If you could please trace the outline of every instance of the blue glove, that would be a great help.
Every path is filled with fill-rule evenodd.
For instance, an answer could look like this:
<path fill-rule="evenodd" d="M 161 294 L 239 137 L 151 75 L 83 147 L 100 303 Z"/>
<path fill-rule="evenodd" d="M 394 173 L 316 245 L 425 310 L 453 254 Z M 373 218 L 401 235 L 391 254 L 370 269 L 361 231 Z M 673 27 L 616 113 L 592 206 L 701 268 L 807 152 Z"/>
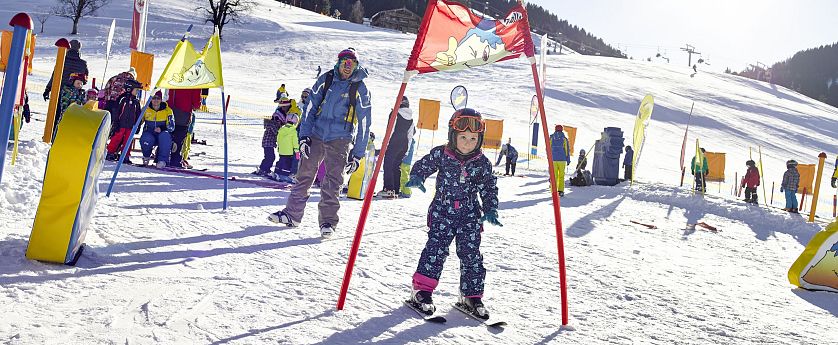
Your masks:
<path fill-rule="evenodd" d="M 499 222 L 498 218 L 498 214 L 496 210 L 491 210 L 487 212 L 480 218 L 480 222 L 483 223 L 487 221 L 491 224 L 494 225 L 502 227 L 503 225 Z"/>
<path fill-rule="evenodd" d="M 409 180 L 406 182 L 405 187 L 412 188 L 417 188 L 423 192 L 426 192 L 426 188 L 424 187 L 423 183 L 418 177 L 414 176 L 410 176 Z"/>
<path fill-rule="evenodd" d="M 780 192 L 784 192 L 784 189 L 781 185 L 780 190 Z"/>

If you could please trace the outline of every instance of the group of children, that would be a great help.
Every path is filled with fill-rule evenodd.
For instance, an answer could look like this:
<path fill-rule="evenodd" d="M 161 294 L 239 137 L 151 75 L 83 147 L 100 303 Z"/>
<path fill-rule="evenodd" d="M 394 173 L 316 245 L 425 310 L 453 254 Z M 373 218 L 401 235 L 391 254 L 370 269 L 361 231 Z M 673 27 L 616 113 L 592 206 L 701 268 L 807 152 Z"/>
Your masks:
<path fill-rule="evenodd" d="M 263 128 L 262 147 L 264 151 L 264 157 L 257 170 L 253 174 L 266 177 L 278 181 L 292 184 L 296 182 L 294 178 L 298 167 L 300 156 L 300 151 L 298 135 L 298 126 L 302 119 L 311 91 L 308 87 L 302 92 L 299 103 L 289 97 L 283 83 L 277 91 L 274 102 L 278 104 L 271 117 L 264 119 Z M 273 165 L 273 171 L 270 170 Z"/>

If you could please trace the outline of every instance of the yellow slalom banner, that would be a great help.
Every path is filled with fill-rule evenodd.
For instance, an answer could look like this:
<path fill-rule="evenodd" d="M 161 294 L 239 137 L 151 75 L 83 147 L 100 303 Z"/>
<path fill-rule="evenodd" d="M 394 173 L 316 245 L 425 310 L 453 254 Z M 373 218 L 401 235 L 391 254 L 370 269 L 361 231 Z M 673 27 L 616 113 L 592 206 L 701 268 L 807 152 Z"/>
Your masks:
<path fill-rule="evenodd" d="M 106 111 L 91 111 L 72 103 L 62 117 L 61 127 L 49 152 L 41 196 L 26 253 L 28 259 L 60 263 L 72 263 L 78 258 L 98 197 L 98 177 L 104 165 L 105 146 L 111 126 L 110 114 Z"/>
<path fill-rule="evenodd" d="M 812 290 L 822 290 L 834 292 L 838 292 L 838 270 L 838 219 L 827 226 L 824 231 L 817 233 L 807 245 L 803 252 L 793 264 L 789 270 L 788 275 L 788 279 L 790 283 L 796 286 Z"/>
<path fill-rule="evenodd" d="M 23 108 L 19 107 L 13 116 L 13 129 L 14 141 L 12 154 L 11 161 L 11 165 L 15 165 L 16 161 L 16 158 L 18 154 L 19 142 L 19 135 L 22 119 L 22 109 Z"/>
<path fill-rule="evenodd" d="M 633 135 L 633 149 L 632 166 L 633 170 L 631 178 L 630 185 L 633 184 L 634 177 L 637 175 L 637 165 L 645 140 L 645 130 L 654 108 L 654 99 L 651 94 L 647 94 L 643 99 L 639 108 L 635 123 Z"/>
<path fill-rule="evenodd" d="M 692 164 L 692 169 L 693 175 L 698 174 L 703 174 L 703 163 L 705 158 L 701 150 L 700 144 L 698 138 L 696 138 L 696 152 Z M 701 188 L 702 195 L 703 197 L 705 193 L 706 181 L 704 176 L 701 176 L 702 186 L 694 186 Z M 695 194 L 695 187 L 693 190 L 693 194 Z"/>

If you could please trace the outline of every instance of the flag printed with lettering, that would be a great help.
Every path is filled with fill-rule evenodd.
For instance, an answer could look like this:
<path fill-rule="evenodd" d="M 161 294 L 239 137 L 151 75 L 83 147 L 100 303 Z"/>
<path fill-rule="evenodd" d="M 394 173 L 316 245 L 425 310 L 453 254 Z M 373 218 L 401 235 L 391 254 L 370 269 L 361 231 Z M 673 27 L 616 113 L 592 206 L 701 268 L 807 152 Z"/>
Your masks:
<path fill-rule="evenodd" d="M 141 39 L 142 19 L 142 14 L 147 0 L 133 0 L 133 11 L 131 31 L 131 39 L 129 45 L 131 49 L 137 50 Z"/>
<path fill-rule="evenodd" d="M 528 22 L 527 12 L 520 2 L 508 12 L 505 18 L 496 20 L 489 17 L 482 17 L 475 14 L 467 7 L 458 3 L 441 0 L 430 0 L 425 14 L 406 70 L 421 73 L 444 71 L 454 71 L 486 65 L 500 61 L 516 58 L 523 54 L 529 57 L 534 56 L 534 50 Z"/>

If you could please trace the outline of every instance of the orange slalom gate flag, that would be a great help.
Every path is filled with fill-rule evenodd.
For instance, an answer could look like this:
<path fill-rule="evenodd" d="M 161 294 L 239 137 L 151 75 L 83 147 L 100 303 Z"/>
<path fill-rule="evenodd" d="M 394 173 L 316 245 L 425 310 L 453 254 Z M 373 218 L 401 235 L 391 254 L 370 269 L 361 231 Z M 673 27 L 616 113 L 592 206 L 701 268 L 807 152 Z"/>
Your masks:
<path fill-rule="evenodd" d="M 476 16 L 468 7 L 458 3 L 441 0 L 431 0 L 424 16 L 415 44 L 408 62 L 407 70 L 424 73 L 461 70 L 489 64 L 500 61 L 516 58 L 523 54 L 529 57 L 534 56 L 534 47 L 532 42 L 526 9 L 519 3 L 509 11 L 505 18 L 496 20 L 489 17 Z"/>

